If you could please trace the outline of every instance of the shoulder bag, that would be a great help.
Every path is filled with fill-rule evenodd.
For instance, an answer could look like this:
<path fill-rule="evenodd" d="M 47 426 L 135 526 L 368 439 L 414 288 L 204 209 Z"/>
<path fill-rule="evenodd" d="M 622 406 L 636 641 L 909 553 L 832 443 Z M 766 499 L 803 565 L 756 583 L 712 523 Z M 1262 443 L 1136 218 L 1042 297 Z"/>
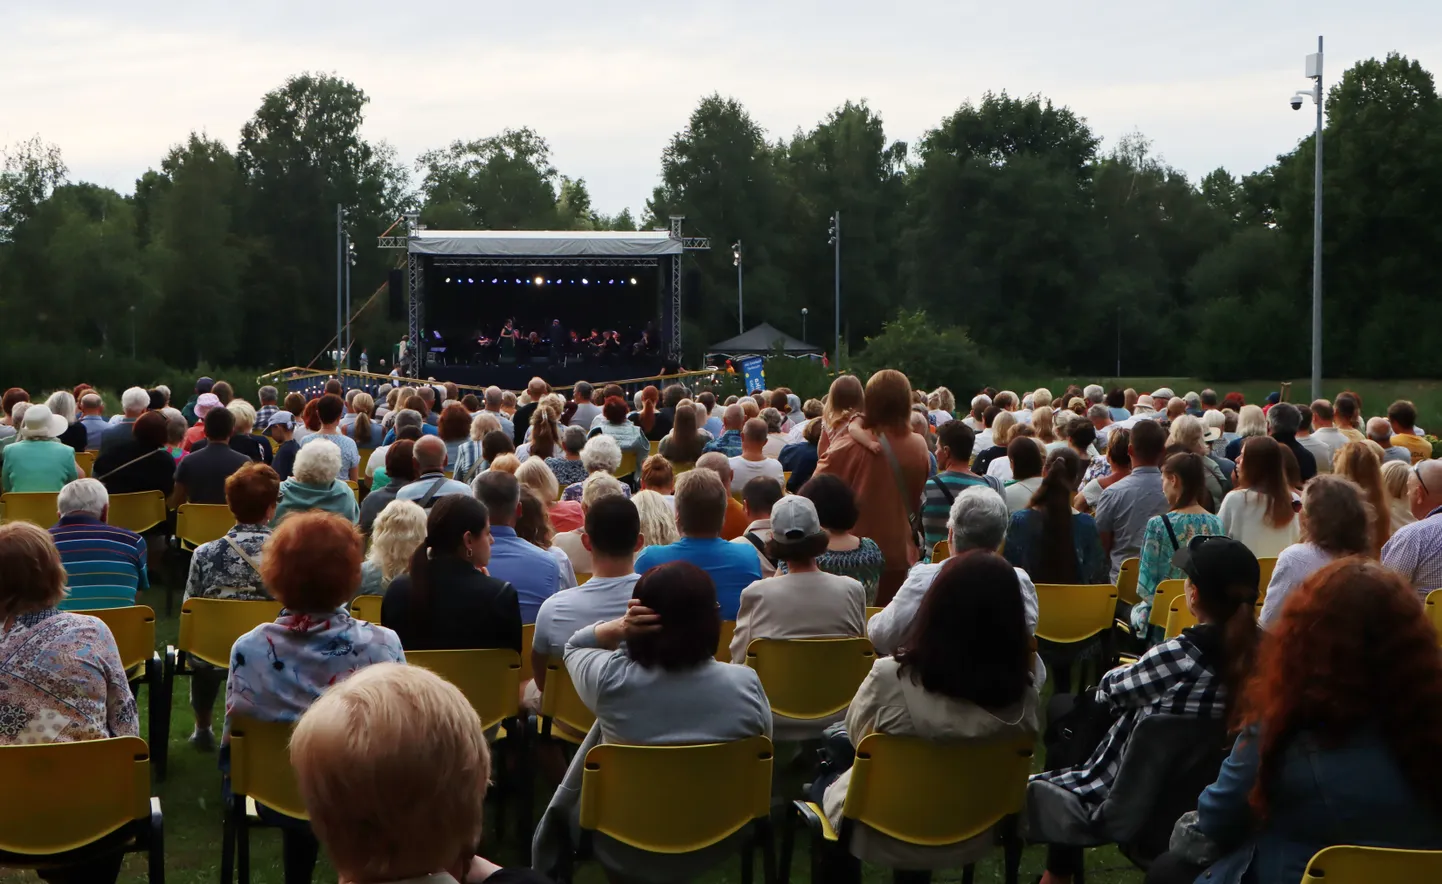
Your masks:
<path fill-rule="evenodd" d="M 900 463 L 885 433 L 879 433 L 878 436 L 882 450 L 888 462 L 899 493 L 908 523 L 911 529 L 912 541 L 918 551 L 925 551 L 925 536 L 921 524 L 921 515 L 915 501 L 910 500 Z"/>

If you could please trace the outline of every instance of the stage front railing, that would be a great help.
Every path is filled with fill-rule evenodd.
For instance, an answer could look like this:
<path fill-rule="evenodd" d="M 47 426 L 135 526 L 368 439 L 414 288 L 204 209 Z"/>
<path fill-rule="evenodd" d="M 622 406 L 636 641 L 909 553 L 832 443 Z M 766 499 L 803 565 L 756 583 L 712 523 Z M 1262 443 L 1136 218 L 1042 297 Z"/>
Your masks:
<path fill-rule="evenodd" d="M 307 395 L 318 393 L 331 378 L 338 378 L 345 390 L 360 389 L 372 392 L 383 383 L 417 386 L 424 384 L 443 384 L 449 382 L 443 373 L 422 378 L 399 378 L 388 375 L 346 369 L 338 372 L 293 366 L 272 371 L 255 378 L 258 384 L 276 386 L 280 391 L 282 400 L 286 393 L 294 391 Z M 646 386 L 653 385 L 659 388 L 671 383 L 687 384 L 703 379 L 719 378 L 725 374 L 724 369 L 713 368 L 644 377 L 591 382 L 597 387 L 613 383 L 621 386 L 629 398 Z M 469 392 L 480 396 L 486 387 L 482 385 L 455 383 L 462 395 Z M 552 386 L 554 392 L 568 394 L 573 386 Z M 518 396 L 522 390 L 513 390 Z"/>

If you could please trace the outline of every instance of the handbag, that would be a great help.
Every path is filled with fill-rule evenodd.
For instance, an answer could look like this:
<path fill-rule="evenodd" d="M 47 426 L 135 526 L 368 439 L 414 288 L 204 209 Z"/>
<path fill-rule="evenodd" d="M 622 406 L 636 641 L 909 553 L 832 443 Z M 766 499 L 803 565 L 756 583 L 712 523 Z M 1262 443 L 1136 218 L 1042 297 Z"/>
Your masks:
<path fill-rule="evenodd" d="M 925 536 L 922 526 L 921 514 L 914 501 L 910 500 L 901 466 L 889 441 L 884 433 L 878 434 L 881 447 L 887 459 L 898 490 L 908 523 L 911 529 L 912 541 L 916 549 L 920 551 L 925 549 Z"/>
<path fill-rule="evenodd" d="M 1043 741 L 1047 751 L 1046 764 L 1048 770 L 1055 770 L 1083 765 L 1088 761 L 1106 737 L 1118 716 L 1109 705 L 1097 699 L 1097 687 L 1089 687 L 1076 695 L 1072 707 L 1048 723 L 1043 735 Z"/>

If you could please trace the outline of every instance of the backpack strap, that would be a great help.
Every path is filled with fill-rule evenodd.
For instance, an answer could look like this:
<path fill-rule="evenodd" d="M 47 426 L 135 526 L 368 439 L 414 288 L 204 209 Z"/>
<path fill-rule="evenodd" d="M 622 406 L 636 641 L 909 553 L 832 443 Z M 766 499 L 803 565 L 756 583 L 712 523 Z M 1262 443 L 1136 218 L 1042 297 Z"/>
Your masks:
<path fill-rule="evenodd" d="M 770 556 L 767 551 L 765 544 L 754 531 L 748 531 L 742 536 L 756 548 L 758 552 L 774 569 L 779 565 L 778 560 Z"/>

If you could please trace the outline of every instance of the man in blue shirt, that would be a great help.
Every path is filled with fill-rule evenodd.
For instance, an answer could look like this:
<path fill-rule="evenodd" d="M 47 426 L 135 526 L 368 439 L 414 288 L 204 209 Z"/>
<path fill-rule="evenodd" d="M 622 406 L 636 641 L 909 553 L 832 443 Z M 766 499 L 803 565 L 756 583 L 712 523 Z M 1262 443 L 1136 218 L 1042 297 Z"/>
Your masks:
<path fill-rule="evenodd" d="M 739 456 L 742 452 L 742 429 L 746 419 L 744 411 L 740 405 L 734 404 L 726 407 L 722 418 L 723 433 L 704 447 L 706 452 L 717 451 L 724 453 L 728 458 Z"/>
<path fill-rule="evenodd" d="M 79 422 L 86 428 L 87 434 L 86 450 L 99 450 L 103 433 L 111 427 L 103 416 L 103 401 L 99 395 L 92 392 L 87 392 L 80 398 L 79 405 L 81 416 Z"/>
<path fill-rule="evenodd" d="M 710 469 L 695 469 L 678 476 L 675 485 L 675 508 L 681 539 L 669 545 L 647 547 L 637 559 L 635 570 L 639 575 L 654 566 L 676 561 L 686 561 L 706 571 L 714 580 L 722 620 L 736 620 L 742 590 L 762 577 L 759 561 L 754 548 L 749 545 L 733 544 L 721 539 L 721 534 L 730 496 L 718 475 Z"/>
<path fill-rule="evenodd" d="M 137 590 L 148 588 L 147 547 L 144 539 L 134 532 L 106 524 L 109 499 L 105 486 L 94 478 L 83 478 L 68 484 L 60 491 L 57 503 L 61 521 L 49 529 L 66 571 L 67 596 L 60 606 L 61 610 L 70 610 L 127 607 L 135 604 Z"/>
<path fill-rule="evenodd" d="M 511 583 L 517 592 L 523 625 L 535 623 L 542 603 L 559 591 L 574 586 L 574 581 L 563 578 L 559 563 L 550 553 L 518 537 L 514 529 L 520 514 L 520 486 L 514 475 L 498 471 L 486 471 L 475 480 L 476 495 L 488 511 L 492 541 L 488 572 L 493 577 Z"/>

